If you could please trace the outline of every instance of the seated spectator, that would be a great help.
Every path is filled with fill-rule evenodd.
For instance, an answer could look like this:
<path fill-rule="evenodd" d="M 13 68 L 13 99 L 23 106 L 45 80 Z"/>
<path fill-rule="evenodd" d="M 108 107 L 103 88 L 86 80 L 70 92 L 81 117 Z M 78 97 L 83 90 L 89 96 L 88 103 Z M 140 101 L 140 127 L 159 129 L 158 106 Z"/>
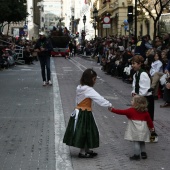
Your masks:
<path fill-rule="evenodd" d="M 149 71 L 151 78 L 151 79 L 154 84 L 153 80 L 155 80 L 153 78 L 155 73 L 160 74 L 158 73 L 163 73 L 162 66 L 163 65 L 161 59 L 161 54 L 157 52 L 154 57 L 154 60 L 156 60 L 152 62 L 150 72 Z M 153 96 L 154 94 L 154 99 L 158 99 L 158 91 L 159 84 L 157 84 L 158 88 L 157 86 L 154 90 L 153 88 L 154 92 L 154 93 Z"/>
<path fill-rule="evenodd" d="M 118 72 L 117 71 L 118 65 L 121 65 L 122 61 L 122 57 L 121 52 L 119 48 L 118 48 L 116 49 L 115 50 L 115 56 L 113 60 L 111 61 L 113 61 L 109 71 L 109 74 L 110 72 L 112 76 L 118 76 Z"/>
<path fill-rule="evenodd" d="M 110 48 L 108 52 L 108 57 L 106 59 L 102 59 L 105 61 L 102 61 L 102 67 L 103 65 L 102 69 L 103 71 L 109 74 L 110 66 L 112 62 L 112 60 L 114 57 L 114 52 L 112 48 Z"/>
<path fill-rule="evenodd" d="M 141 55 L 145 60 L 146 58 L 146 52 L 148 49 L 152 49 L 153 48 L 151 44 L 149 43 L 150 39 L 151 38 L 147 35 L 145 36 L 144 37 L 143 35 L 142 40 L 139 40 L 136 45 L 135 50 L 135 55 L 139 55 L 137 54 Z"/>
<path fill-rule="evenodd" d="M 26 64 L 33 64 L 33 58 L 31 54 L 29 46 L 26 46 L 23 52 L 24 59 Z"/>
<path fill-rule="evenodd" d="M 154 48 L 157 50 L 161 51 L 162 45 L 162 38 L 160 36 L 156 36 L 155 39 Z"/>
<path fill-rule="evenodd" d="M 160 105 L 161 108 L 170 107 L 170 77 L 168 82 L 167 80 L 167 83 L 165 85 L 163 99 L 165 102 L 164 104 Z"/>
<path fill-rule="evenodd" d="M 151 64 L 150 74 L 151 78 L 156 72 L 162 72 L 162 64 L 163 66 L 161 59 L 161 54 L 157 52 L 156 53 L 154 57 L 154 60 Z"/>
<path fill-rule="evenodd" d="M 155 51 L 153 48 L 146 51 L 146 58 L 144 62 L 144 66 L 146 73 L 147 71 L 148 75 L 151 68 L 151 65 L 154 60 L 155 52 Z"/>
<path fill-rule="evenodd" d="M 128 79 L 130 74 L 131 68 L 131 61 L 130 60 L 133 56 L 131 51 L 130 48 L 127 48 L 122 56 L 122 62 L 123 72 L 122 79 L 123 81 L 127 79 L 127 77 Z"/>

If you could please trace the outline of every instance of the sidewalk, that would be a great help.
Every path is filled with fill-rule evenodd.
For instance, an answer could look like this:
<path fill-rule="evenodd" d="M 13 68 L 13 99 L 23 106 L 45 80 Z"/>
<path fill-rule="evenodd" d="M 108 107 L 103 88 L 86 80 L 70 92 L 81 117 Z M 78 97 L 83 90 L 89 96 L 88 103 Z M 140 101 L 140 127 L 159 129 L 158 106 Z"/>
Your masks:
<path fill-rule="evenodd" d="M 53 86 L 42 87 L 42 83 L 39 62 L 35 62 L 35 65 L 18 65 L 10 69 L 0 71 L 0 84 L 1 94 L 0 101 L 1 105 L 0 110 L 0 160 L 1 170 L 36 170 L 58 170 L 65 169 L 72 170 L 69 155 L 69 150 L 61 141 L 64 128 L 65 128 L 60 96 L 57 77 L 54 71 L 52 75 L 53 79 Z M 54 65 L 52 61 L 52 72 L 54 69 Z"/>

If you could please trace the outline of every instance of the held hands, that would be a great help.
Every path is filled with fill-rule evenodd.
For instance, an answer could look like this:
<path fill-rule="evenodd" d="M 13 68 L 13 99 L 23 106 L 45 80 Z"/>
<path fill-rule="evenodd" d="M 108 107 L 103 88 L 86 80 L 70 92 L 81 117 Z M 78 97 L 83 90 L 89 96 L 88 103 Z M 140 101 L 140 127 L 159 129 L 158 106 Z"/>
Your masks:
<path fill-rule="evenodd" d="M 108 107 L 108 109 L 111 113 L 113 107 Z"/>
<path fill-rule="evenodd" d="M 132 96 L 133 98 L 136 94 L 137 93 L 132 93 Z"/>

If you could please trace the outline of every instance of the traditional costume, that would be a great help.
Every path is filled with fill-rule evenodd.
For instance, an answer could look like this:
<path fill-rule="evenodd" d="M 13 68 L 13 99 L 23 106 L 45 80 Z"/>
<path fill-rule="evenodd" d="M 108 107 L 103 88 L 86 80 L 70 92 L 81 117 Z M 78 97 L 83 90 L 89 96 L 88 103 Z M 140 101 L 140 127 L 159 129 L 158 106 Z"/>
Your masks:
<path fill-rule="evenodd" d="M 79 148 L 95 148 L 99 147 L 99 134 L 98 130 L 92 111 L 92 101 L 96 102 L 99 105 L 105 107 L 111 107 L 112 105 L 109 101 L 105 99 L 91 87 L 86 85 L 78 85 L 76 92 L 76 107 L 71 116 L 67 126 L 63 141 L 63 143 L 66 143 L 66 145 L 73 146 Z"/>
<path fill-rule="evenodd" d="M 151 81 L 147 73 L 141 69 L 142 70 L 137 71 L 133 76 L 132 90 L 132 94 L 137 94 L 141 96 L 145 96 L 148 102 L 148 111 L 150 115 L 152 120 L 154 120 L 154 98 L 151 92 L 148 92 L 149 88 L 150 90 L 151 85 Z"/>
<path fill-rule="evenodd" d="M 128 119 L 127 127 L 125 133 L 124 139 L 132 141 L 137 141 L 150 142 L 150 132 L 149 128 L 151 129 L 155 128 L 154 127 L 153 123 L 148 112 L 140 112 L 133 108 L 131 108 L 123 110 L 115 109 L 113 107 L 111 111 L 120 115 L 126 115 Z"/>

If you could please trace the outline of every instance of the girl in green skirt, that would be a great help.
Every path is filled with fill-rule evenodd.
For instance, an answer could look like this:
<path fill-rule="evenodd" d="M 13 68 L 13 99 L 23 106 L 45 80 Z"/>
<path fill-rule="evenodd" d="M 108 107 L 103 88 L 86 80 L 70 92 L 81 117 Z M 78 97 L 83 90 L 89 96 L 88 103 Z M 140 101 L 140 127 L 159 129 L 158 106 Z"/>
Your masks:
<path fill-rule="evenodd" d="M 92 158 L 98 154 L 89 149 L 99 147 L 99 134 L 98 130 L 92 111 L 92 100 L 101 106 L 110 108 L 113 105 L 92 88 L 96 82 L 97 74 L 93 69 L 86 69 L 83 73 L 81 78 L 80 81 L 80 85 L 77 86 L 76 95 L 76 103 L 77 105 L 71 116 L 67 126 L 63 141 L 66 145 L 73 146 L 81 149 L 78 156 L 81 158 Z"/>

